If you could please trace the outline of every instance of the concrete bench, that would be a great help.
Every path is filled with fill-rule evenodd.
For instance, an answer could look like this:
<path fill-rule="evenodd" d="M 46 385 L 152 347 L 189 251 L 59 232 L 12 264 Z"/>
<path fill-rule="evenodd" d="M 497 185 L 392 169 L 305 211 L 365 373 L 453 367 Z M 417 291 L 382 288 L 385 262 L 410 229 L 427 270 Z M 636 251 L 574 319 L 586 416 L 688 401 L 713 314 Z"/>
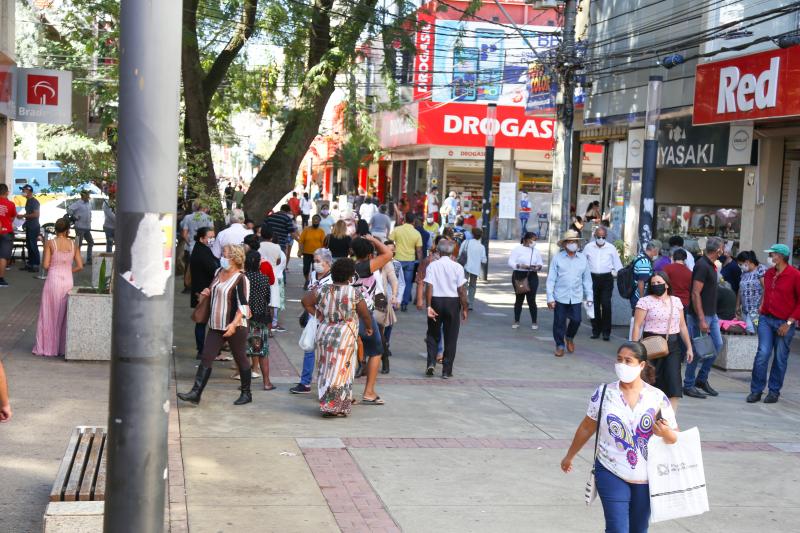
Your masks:
<path fill-rule="evenodd" d="M 80 532 L 85 533 L 102 532 L 106 474 L 106 445 L 107 433 L 105 427 L 79 426 L 72 431 L 53 486 L 44 518 L 44 533 Z"/>
<path fill-rule="evenodd" d="M 758 347 L 758 338 L 756 335 L 738 334 L 731 334 L 722 332 L 723 346 L 713 365 L 718 368 L 728 371 L 751 371 Z"/>

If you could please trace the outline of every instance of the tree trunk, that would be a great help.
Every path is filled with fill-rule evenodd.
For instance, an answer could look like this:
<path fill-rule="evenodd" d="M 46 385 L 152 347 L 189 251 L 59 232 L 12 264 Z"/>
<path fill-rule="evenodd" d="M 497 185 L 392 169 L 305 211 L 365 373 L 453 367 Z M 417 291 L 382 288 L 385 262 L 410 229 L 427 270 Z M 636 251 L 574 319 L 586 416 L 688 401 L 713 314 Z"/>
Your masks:
<path fill-rule="evenodd" d="M 334 90 L 335 79 L 343 67 L 356 56 L 356 45 L 375 9 L 377 0 L 360 0 L 349 13 L 351 22 L 336 28 L 337 35 L 331 36 L 330 13 L 333 0 L 316 0 L 312 17 L 312 30 L 309 34 L 309 57 L 307 63 L 308 76 L 302 86 L 298 105 L 292 112 L 283 132 L 273 152 L 256 175 L 244 200 L 246 212 L 252 220 L 258 220 L 275 207 L 276 203 L 291 190 L 304 156 L 317 134 L 325 108 Z"/>

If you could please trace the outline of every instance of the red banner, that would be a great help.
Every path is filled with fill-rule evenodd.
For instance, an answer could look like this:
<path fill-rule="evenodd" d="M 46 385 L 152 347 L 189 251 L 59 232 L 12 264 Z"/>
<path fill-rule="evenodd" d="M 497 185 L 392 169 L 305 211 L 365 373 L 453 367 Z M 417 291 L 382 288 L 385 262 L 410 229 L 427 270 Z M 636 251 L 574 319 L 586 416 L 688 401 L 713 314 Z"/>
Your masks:
<path fill-rule="evenodd" d="M 697 125 L 793 116 L 800 115 L 800 45 L 789 48 L 774 50 L 698 65 L 696 71 L 693 124 Z"/>
<path fill-rule="evenodd" d="M 481 147 L 485 145 L 486 133 L 492 130 L 496 131 L 495 146 L 499 148 L 542 150 L 552 150 L 554 142 L 555 119 L 550 117 L 526 116 L 524 107 L 510 106 L 497 106 L 497 119 L 493 122 L 486 120 L 486 106 L 463 103 L 438 104 L 433 102 L 423 101 L 419 103 L 419 121 L 418 144 Z"/>
<path fill-rule="evenodd" d="M 422 7 L 417 13 L 418 25 L 416 35 L 416 54 L 414 64 L 413 100 L 430 99 L 433 81 L 435 34 L 435 2 L 430 2 Z"/>

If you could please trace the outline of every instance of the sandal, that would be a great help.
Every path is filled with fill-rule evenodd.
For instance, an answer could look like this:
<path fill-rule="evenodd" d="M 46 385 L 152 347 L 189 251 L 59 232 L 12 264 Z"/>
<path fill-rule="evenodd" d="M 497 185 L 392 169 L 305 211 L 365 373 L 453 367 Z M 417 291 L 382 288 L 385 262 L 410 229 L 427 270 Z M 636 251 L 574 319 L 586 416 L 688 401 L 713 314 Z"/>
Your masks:
<path fill-rule="evenodd" d="M 265 385 L 264 386 L 263 388 L 265 391 L 269 391 L 277 389 L 275 388 L 277 387 L 271 384 L 269 386 Z"/>
<path fill-rule="evenodd" d="M 361 402 L 362 404 L 367 405 L 383 405 L 385 404 L 384 400 L 381 399 L 380 396 L 375 397 L 377 398 L 372 399 L 368 399 L 364 397 L 362 397 Z"/>

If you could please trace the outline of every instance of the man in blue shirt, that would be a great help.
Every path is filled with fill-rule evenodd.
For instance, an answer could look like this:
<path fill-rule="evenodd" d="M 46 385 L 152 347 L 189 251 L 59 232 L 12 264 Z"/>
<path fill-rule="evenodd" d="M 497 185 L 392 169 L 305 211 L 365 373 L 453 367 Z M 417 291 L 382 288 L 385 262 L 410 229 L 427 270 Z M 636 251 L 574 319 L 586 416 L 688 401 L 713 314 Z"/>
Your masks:
<path fill-rule="evenodd" d="M 562 250 L 554 256 L 550 263 L 546 286 L 548 308 L 554 311 L 553 334 L 556 346 L 555 357 L 563 357 L 565 345 L 570 354 L 575 351 L 574 338 L 578 331 L 581 321 L 581 303 L 585 300 L 588 307 L 593 306 L 593 288 L 589 265 L 585 256 L 579 251 L 580 234 L 573 229 L 565 233 L 559 243 Z"/>
<path fill-rule="evenodd" d="M 38 246 L 38 240 L 40 232 L 40 223 L 39 219 L 40 213 L 40 203 L 34 196 L 32 185 L 27 184 L 22 187 L 22 193 L 26 198 L 25 215 L 18 215 L 18 218 L 25 218 L 24 224 L 26 236 L 26 246 L 28 254 L 28 261 L 23 270 L 34 272 L 39 271 L 40 259 L 40 254 Z"/>
<path fill-rule="evenodd" d="M 633 270 L 635 286 L 634 292 L 630 299 L 631 308 L 635 310 L 637 302 L 640 298 L 647 294 L 647 290 L 650 277 L 654 274 L 653 262 L 658 255 L 661 247 L 661 242 L 654 239 L 646 244 L 643 253 L 639 254 L 634 261 Z"/>

